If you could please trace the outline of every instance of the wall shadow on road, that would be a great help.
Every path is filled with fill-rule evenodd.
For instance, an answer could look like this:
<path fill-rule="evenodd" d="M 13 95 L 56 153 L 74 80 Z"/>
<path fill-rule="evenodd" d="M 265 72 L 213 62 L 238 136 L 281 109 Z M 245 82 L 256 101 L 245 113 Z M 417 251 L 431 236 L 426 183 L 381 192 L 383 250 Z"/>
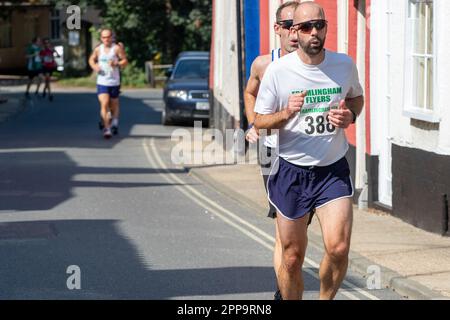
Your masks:
<path fill-rule="evenodd" d="M 124 235 L 117 220 L 52 220 L 48 221 L 37 221 L 5 223 L 0 224 L 0 258 L 2 262 L 0 266 L 0 299 L 165 299 L 198 296 L 208 297 L 217 295 L 248 294 L 274 292 L 274 276 L 272 267 L 231 266 L 224 268 L 194 268 L 163 270 L 160 260 L 158 268 L 152 264 L 151 256 L 159 254 L 161 245 L 146 249 L 146 261 L 135 245 Z M 65 272 L 70 265 L 77 265 L 81 271 L 81 290 L 67 290 L 67 280 L 70 275 Z M 305 273 L 306 290 L 317 290 L 314 279 Z M 198 253 L 197 264 L 206 253 L 200 248 L 192 248 L 193 253 Z M 183 238 L 179 237 L 171 246 L 180 246 L 177 250 L 183 250 Z M 165 250 L 175 252 L 176 248 L 171 247 Z M 192 265 L 191 261 L 186 261 L 186 265 Z"/>
<path fill-rule="evenodd" d="M 146 188 L 178 185 L 158 182 L 150 182 L 151 178 L 146 179 L 145 175 L 149 175 L 161 173 L 160 169 L 149 168 L 103 167 L 81 167 L 69 157 L 66 153 L 57 151 L 29 151 L 27 152 L 0 152 L 0 211 L 7 211 L 38 211 L 49 210 L 74 197 L 73 190 L 75 188 L 119 188 Z M 137 173 L 141 179 L 136 182 L 112 181 L 98 181 L 98 179 L 90 178 L 90 175 L 98 178 L 98 174 L 107 178 L 112 176 L 116 180 L 121 180 L 120 175 L 132 175 Z M 180 169 L 168 169 L 173 173 L 186 172 Z M 80 175 L 86 175 L 81 178 L 75 178 Z"/>
<path fill-rule="evenodd" d="M 46 99 L 32 95 L 27 101 L 27 106 L 24 111 L 12 121 L 0 123 L 0 149 L 31 148 L 91 148 L 95 149 L 112 148 L 125 138 L 136 136 L 141 138 L 160 137 L 170 137 L 173 127 L 158 127 L 161 123 L 161 112 L 157 102 L 143 98 L 133 98 L 125 95 L 121 96 L 120 134 L 109 140 L 104 139 L 98 127 L 99 117 L 99 107 L 96 94 L 87 92 L 56 92 L 54 96 L 54 101 L 50 102 Z M 24 93 L 10 93 L 7 95 L 21 97 Z"/>

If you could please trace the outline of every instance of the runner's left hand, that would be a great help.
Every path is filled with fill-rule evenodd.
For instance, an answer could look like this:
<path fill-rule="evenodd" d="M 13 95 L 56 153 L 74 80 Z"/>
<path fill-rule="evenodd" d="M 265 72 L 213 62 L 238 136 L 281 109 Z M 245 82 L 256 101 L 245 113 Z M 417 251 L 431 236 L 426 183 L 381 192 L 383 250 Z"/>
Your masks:
<path fill-rule="evenodd" d="M 346 105 L 345 100 L 341 100 L 338 109 L 331 109 L 328 116 L 328 119 L 331 124 L 338 128 L 343 128 L 345 129 L 349 127 L 353 120 L 353 115 Z"/>

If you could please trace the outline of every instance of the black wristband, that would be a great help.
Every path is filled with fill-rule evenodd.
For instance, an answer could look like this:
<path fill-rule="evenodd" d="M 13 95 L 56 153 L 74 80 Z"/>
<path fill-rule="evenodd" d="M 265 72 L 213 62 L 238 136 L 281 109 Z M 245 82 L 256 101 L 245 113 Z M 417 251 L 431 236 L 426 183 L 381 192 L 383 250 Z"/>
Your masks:
<path fill-rule="evenodd" d="M 248 130 L 250 130 L 254 125 L 254 123 L 250 123 L 248 126 Z"/>
<path fill-rule="evenodd" d="M 356 113 L 352 110 L 349 110 L 352 112 L 353 116 L 352 124 L 354 124 L 356 121 L 357 117 Z"/>

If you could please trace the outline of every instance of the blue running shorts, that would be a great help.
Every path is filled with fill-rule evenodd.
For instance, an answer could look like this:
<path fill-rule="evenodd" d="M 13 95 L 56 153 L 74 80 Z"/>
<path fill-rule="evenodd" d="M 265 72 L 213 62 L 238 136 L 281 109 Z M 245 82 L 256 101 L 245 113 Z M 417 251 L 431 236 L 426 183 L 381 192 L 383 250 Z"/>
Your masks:
<path fill-rule="evenodd" d="M 327 204 L 332 201 L 353 196 L 353 187 L 350 176 L 350 171 L 348 163 L 345 157 L 334 163 L 328 166 L 321 167 L 315 166 L 300 166 L 290 163 L 279 156 L 279 167 L 277 172 L 270 176 L 267 182 L 268 198 L 271 203 L 276 207 L 279 213 L 287 219 L 292 220 L 301 218 L 308 213 Z"/>
<path fill-rule="evenodd" d="M 120 86 L 106 86 L 97 84 L 97 94 L 109 94 L 110 98 L 115 99 L 119 97 L 120 91 Z"/>

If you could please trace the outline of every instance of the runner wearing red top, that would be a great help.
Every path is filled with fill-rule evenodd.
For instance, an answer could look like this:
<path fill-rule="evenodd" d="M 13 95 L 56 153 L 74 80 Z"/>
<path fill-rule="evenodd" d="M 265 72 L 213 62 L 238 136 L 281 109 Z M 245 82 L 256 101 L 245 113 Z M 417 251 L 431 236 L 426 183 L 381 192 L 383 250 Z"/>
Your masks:
<path fill-rule="evenodd" d="M 57 65 L 54 58 L 54 54 L 59 55 L 52 47 L 48 38 L 45 38 L 43 44 L 44 42 L 44 49 L 40 53 L 42 60 L 43 72 L 45 80 L 45 84 L 43 92 L 43 97 L 47 96 L 46 95 L 46 91 L 48 90 L 48 96 L 50 101 L 54 100 L 53 99 L 53 95 L 51 94 L 50 81 L 52 73 L 57 69 Z"/>

